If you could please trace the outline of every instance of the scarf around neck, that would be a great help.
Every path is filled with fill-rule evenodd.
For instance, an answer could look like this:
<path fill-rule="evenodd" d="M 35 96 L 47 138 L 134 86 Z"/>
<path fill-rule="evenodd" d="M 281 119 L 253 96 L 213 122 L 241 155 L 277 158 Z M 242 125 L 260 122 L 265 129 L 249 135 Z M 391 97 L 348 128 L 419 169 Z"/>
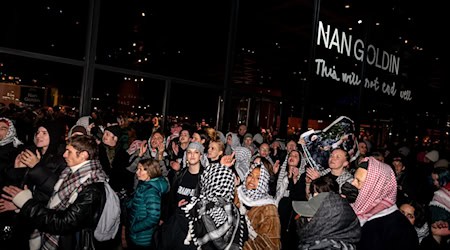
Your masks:
<path fill-rule="evenodd" d="M 102 182 L 107 182 L 108 180 L 107 176 L 101 167 L 99 160 L 89 160 L 73 173 L 70 167 L 66 167 L 61 174 L 58 181 L 55 185 L 54 193 L 53 194 L 49 201 L 48 206 L 51 209 L 59 211 L 64 210 L 70 206 L 76 199 L 79 193 L 87 186 L 93 183 Z M 58 247 L 59 235 L 55 235 L 48 233 L 43 233 L 42 238 L 42 249 L 57 249 Z"/>
<path fill-rule="evenodd" d="M 189 231 L 184 243 L 188 246 L 192 240 L 195 245 L 201 248 L 208 244 L 213 244 L 216 249 L 241 249 L 246 239 L 245 222 L 233 202 L 234 194 L 234 175 L 230 168 L 216 164 L 212 164 L 202 173 L 201 178 L 202 189 L 199 197 L 193 197 L 191 202 L 183 208 L 189 221 Z"/>

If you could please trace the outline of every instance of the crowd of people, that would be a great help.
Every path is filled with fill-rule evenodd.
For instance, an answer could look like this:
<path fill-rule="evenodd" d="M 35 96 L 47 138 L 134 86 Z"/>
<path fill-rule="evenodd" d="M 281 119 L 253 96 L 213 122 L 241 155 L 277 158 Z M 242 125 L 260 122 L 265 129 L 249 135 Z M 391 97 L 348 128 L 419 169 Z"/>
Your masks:
<path fill-rule="evenodd" d="M 94 112 L 89 116 L 76 118 L 54 112 L 45 111 L 26 120 L 29 126 L 23 126 L 25 121 L 11 114 L 0 118 L 0 245 L 2 249 L 282 249 L 450 249 L 450 175 L 445 152 L 436 148 L 423 148 L 400 145 L 379 148 L 366 136 L 357 139 L 357 155 L 338 144 L 330 148 L 326 168 L 315 168 L 308 163 L 303 140 L 297 135 L 284 138 L 260 129 L 251 132 L 244 123 L 231 131 L 220 132 L 204 122 L 190 123 L 174 120 L 162 128 L 158 117 L 126 117 L 113 113 L 105 115 Z M 117 220 L 119 228 L 111 240 L 99 240 L 94 233 L 106 202 L 105 182 L 110 185 L 120 200 L 121 213 Z"/>

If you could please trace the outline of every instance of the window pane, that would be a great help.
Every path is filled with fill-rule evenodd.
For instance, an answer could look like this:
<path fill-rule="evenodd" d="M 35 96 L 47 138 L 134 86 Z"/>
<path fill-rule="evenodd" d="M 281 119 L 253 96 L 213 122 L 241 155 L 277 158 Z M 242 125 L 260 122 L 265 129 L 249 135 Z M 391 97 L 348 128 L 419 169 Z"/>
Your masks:
<path fill-rule="evenodd" d="M 87 22 L 88 4 L 88 0 L 74 1 L 44 1 L 42 0 L 30 1 L 14 0 L 16 1 L 1 1 L 0 8 L 3 10 L 0 16 L 0 26 L 2 29 L 2 34 L 0 37 L 0 46 L 53 55 L 77 59 L 82 59 L 84 55 L 85 42 Z"/>
<path fill-rule="evenodd" d="M 78 67 L 44 61 L 39 60 L 0 54 L 0 67 L 1 83 L 0 87 L 2 102 L 7 105 L 13 103 L 19 106 L 29 106 L 34 108 L 45 106 L 67 105 L 74 109 L 78 110 L 79 106 L 82 74 L 82 68 Z"/>
<path fill-rule="evenodd" d="M 220 85 L 223 85 L 223 73 L 225 69 L 225 63 L 230 7 L 228 1 L 158 1 L 141 1 L 131 0 L 125 4 L 112 1 L 103 1 L 100 23 L 98 54 L 97 59 L 99 63 L 139 70 L 151 73 Z"/>
<path fill-rule="evenodd" d="M 162 109 L 164 94 L 164 81 L 146 78 L 109 72 L 107 71 L 97 70 L 95 73 L 95 78 L 92 101 L 92 107 L 94 110 L 111 111 L 117 112 L 131 116 L 137 115 L 162 113 Z"/>
<path fill-rule="evenodd" d="M 219 99 L 222 93 L 220 90 L 180 84 L 178 83 L 174 83 L 172 84 L 168 115 L 170 116 L 169 120 L 173 118 L 180 120 L 186 120 L 193 123 L 199 122 L 203 119 L 212 127 L 216 126 L 216 121 Z"/>

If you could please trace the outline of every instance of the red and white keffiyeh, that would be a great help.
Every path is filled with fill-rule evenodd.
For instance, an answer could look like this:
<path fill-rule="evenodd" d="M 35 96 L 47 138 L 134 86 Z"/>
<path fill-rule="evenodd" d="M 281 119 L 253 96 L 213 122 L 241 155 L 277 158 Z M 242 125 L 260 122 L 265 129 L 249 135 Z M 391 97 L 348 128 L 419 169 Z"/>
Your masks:
<path fill-rule="evenodd" d="M 368 171 L 366 179 L 362 187 L 359 191 L 359 194 L 355 202 L 351 205 L 353 208 L 361 223 L 363 223 L 373 216 L 387 208 L 392 207 L 396 202 L 397 188 L 397 184 L 394 172 L 390 166 L 376 160 L 372 157 L 364 158 L 364 161 L 368 161 Z"/>

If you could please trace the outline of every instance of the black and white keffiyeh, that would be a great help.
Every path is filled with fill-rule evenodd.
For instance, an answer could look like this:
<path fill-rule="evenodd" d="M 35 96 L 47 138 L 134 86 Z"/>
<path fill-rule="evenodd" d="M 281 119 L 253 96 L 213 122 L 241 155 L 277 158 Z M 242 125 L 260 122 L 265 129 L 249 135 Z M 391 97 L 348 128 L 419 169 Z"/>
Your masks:
<path fill-rule="evenodd" d="M 208 244 L 213 244 L 216 249 L 242 249 L 243 245 L 247 238 L 246 226 L 245 221 L 240 214 L 233 202 L 234 196 L 234 175 L 230 168 L 223 166 L 214 164 L 207 168 L 201 177 L 201 189 L 199 198 L 194 197 L 190 203 L 184 208 L 187 217 L 189 221 L 189 229 L 188 234 L 185 240 L 185 244 L 189 245 L 192 240 L 199 249 Z"/>
<path fill-rule="evenodd" d="M 239 176 L 242 182 L 244 180 L 249 169 L 250 163 L 250 162 L 252 155 L 251 151 L 248 148 L 240 146 L 234 149 L 235 157 L 236 161 L 234 165 L 234 167 Z"/>
<path fill-rule="evenodd" d="M 4 117 L 0 117 L 0 121 L 7 123 L 8 127 L 8 131 L 5 137 L 1 140 L 0 141 L 0 146 L 4 146 L 12 142 L 15 148 L 16 146 L 16 149 L 19 145 L 23 144 L 17 137 L 16 129 L 15 128 L 13 122 L 9 119 Z"/>
<path fill-rule="evenodd" d="M 246 205 L 251 207 L 256 206 L 260 206 L 268 204 L 275 204 L 275 201 L 271 195 L 269 195 L 269 187 L 270 175 L 268 171 L 263 164 L 253 164 L 248 171 L 246 177 L 256 168 L 260 168 L 260 175 L 258 185 L 256 189 L 252 190 L 246 188 L 245 183 L 238 188 L 238 194 L 240 201 Z"/>

